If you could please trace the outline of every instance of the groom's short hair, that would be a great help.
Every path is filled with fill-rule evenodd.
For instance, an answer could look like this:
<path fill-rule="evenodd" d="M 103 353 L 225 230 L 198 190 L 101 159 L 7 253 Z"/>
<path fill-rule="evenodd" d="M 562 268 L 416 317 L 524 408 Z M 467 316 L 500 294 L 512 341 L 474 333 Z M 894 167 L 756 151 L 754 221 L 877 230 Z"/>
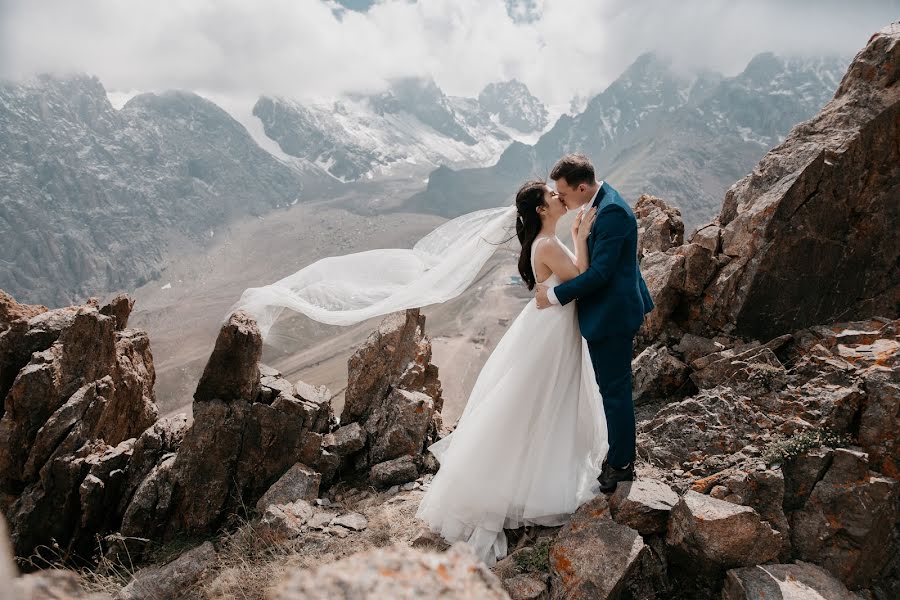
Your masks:
<path fill-rule="evenodd" d="M 550 174 L 550 178 L 554 181 L 564 178 L 566 183 L 571 187 L 575 187 L 583 183 L 590 185 L 596 181 L 595 171 L 589 159 L 585 155 L 578 153 L 567 155 L 560 159 L 553 167 Z"/>

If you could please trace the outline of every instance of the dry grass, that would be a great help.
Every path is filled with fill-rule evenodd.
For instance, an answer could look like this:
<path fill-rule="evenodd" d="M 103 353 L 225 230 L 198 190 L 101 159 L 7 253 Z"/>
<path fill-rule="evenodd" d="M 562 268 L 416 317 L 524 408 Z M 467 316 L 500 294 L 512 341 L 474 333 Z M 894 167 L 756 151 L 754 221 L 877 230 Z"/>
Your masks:
<path fill-rule="evenodd" d="M 183 598 L 194 600 L 263 600 L 268 590 L 279 582 L 289 570 L 312 567 L 332 562 L 355 553 L 386 546 L 399 541 L 410 541 L 423 525 L 414 518 L 423 491 L 417 490 L 391 495 L 371 489 L 344 491 L 342 503 L 328 510 L 339 508 L 340 512 L 356 511 L 366 516 L 369 525 L 361 532 L 349 532 L 345 538 L 319 531 L 308 531 L 299 537 L 280 543 L 269 543 L 258 534 L 252 521 L 235 515 L 236 528 L 201 539 L 178 539 L 149 551 L 147 560 L 138 566 L 144 568 L 154 565 L 163 565 L 208 540 L 212 542 L 217 551 L 216 559 L 208 573 L 196 586 L 183 592 Z M 114 596 L 132 580 L 137 569 L 127 557 L 123 563 L 105 558 L 102 541 L 98 538 L 98 564 L 94 567 L 77 569 L 85 591 Z M 42 547 L 30 559 L 20 559 L 24 566 L 35 568 L 71 568 L 71 564 L 65 564 L 58 548 Z"/>

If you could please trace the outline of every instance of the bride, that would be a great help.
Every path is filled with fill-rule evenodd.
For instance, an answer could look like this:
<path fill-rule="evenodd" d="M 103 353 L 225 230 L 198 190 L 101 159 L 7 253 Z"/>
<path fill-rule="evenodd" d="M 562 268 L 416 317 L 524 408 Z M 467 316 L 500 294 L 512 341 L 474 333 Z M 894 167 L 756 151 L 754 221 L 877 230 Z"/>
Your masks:
<path fill-rule="evenodd" d="M 504 530 L 530 524 L 553 526 L 563 524 L 579 505 L 596 495 L 592 490 L 608 448 L 605 417 L 587 346 L 580 333 L 574 303 L 539 311 L 532 299 L 510 326 L 480 372 L 455 431 L 428 447 L 441 464 L 415 514 L 448 541 L 466 540 L 486 564 L 491 565 L 508 552 Z M 572 230 L 577 252 L 574 256 L 555 235 L 556 223 L 567 210 L 557 195 L 540 180 L 523 184 L 516 197 L 517 221 L 516 232 L 522 246 L 518 270 L 530 290 L 538 283 L 552 286 L 572 278 L 587 269 L 587 239 L 596 210 L 577 217 Z"/>
<path fill-rule="evenodd" d="M 533 298 L 515 319 L 480 372 L 455 431 L 429 447 L 441 465 L 418 508 L 417 516 L 449 541 L 466 540 L 489 566 L 508 552 L 504 528 L 516 528 L 526 524 L 560 525 L 584 502 L 595 496 L 592 490 L 609 447 L 603 405 L 586 344 L 580 334 L 575 302 L 538 311 Z M 443 302 L 461 295 L 514 227 L 521 246 L 518 270 L 530 290 L 538 283 L 552 286 L 574 277 L 588 268 L 587 238 L 596 210 L 578 214 L 572 229 L 577 254 L 573 254 L 554 234 L 559 218 L 567 212 L 562 200 L 541 180 L 524 184 L 517 193 L 515 205 L 472 212 L 445 223 L 420 240 L 412 249 L 380 249 L 322 259 L 270 285 L 247 289 L 227 313 L 243 308 L 255 318 L 265 341 L 273 345 L 279 336 L 273 327 L 284 308 L 294 310 L 322 323 L 348 325 L 391 312 Z"/>

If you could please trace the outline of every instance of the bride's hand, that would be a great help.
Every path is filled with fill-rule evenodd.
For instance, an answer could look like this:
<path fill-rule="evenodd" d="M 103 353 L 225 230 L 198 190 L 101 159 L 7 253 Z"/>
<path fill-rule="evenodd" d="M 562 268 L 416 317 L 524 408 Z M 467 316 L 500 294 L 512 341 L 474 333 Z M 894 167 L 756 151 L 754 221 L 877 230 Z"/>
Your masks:
<path fill-rule="evenodd" d="M 590 232 L 596 216 L 596 207 L 592 207 L 591 209 L 578 215 L 575 220 L 572 227 L 573 239 L 578 240 L 585 240 Z"/>

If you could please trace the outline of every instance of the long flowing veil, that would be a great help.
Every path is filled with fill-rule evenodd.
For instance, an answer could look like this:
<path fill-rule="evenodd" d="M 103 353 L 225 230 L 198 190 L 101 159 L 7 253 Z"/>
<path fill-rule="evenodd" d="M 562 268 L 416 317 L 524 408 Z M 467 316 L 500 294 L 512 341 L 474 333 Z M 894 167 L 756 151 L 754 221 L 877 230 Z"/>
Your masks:
<path fill-rule="evenodd" d="M 471 212 L 446 222 L 418 241 L 412 249 L 378 249 L 321 259 L 271 284 L 246 289 L 224 317 L 223 323 L 234 310 L 243 309 L 256 319 L 264 340 L 284 308 L 301 313 L 316 321 L 336 325 L 351 325 L 370 318 L 406 309 L 444 302 L 459 295 L 470 285 L 484 265 L 502 243 L 509 240 L 515 227 L 516 206 L 505 206 Z"/>

